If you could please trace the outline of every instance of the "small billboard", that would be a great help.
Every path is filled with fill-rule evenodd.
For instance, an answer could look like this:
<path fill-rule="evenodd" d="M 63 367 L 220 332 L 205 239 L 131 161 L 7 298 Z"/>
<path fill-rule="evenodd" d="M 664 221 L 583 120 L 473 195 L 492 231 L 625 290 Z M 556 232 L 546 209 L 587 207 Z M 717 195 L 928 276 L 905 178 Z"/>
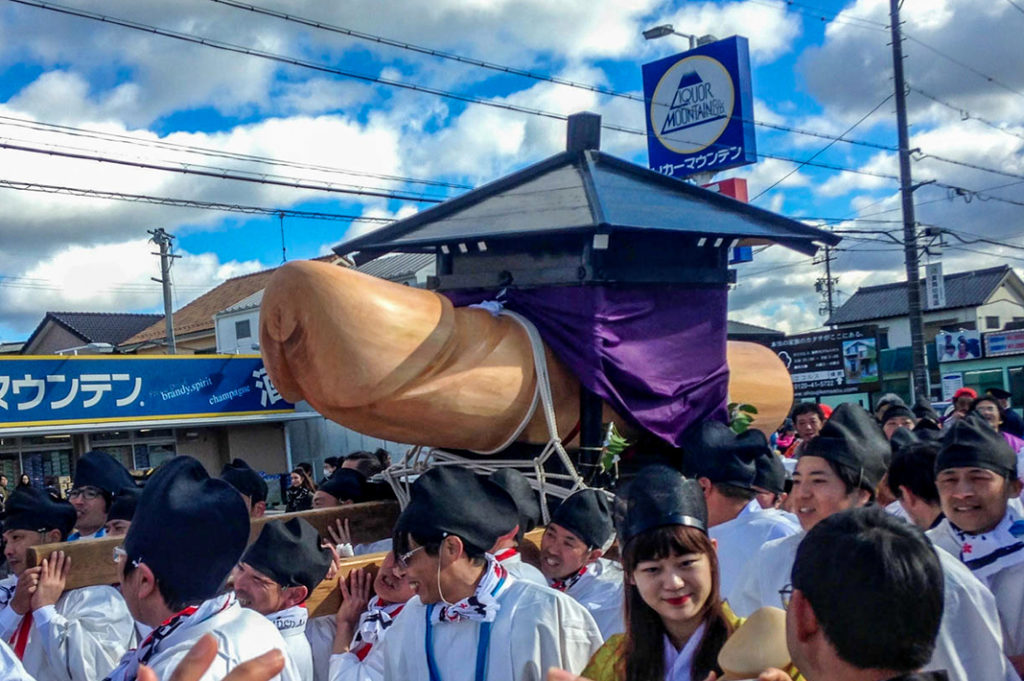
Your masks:
<path fill-rule="evenodd" d="M 940 332 L 935 338 L 937 359 L 941 363 L 982 358 L 982 350 L 980 332 L 976 330 L 960 330 L 953 332 Z"/>
<path fill-rule="evenodd" d="M 802 398 L 876 391 L 880 389 L 881 377 L 876 326 L 860 327 L 789 336 L 771 342 L 770 346 L 787 366 L 793 383 L 795 397 Z"/>

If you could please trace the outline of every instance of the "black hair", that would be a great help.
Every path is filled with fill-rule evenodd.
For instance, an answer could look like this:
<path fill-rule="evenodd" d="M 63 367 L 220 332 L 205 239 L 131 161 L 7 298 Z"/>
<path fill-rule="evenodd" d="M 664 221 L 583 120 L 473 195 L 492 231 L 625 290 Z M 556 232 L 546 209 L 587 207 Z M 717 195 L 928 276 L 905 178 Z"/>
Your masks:
<path fill-rule="evenodd" d="M 876 507 L 844 510 L 820 521 L 799 545 L 792 569 L 792 586 L 806 598 L 826 637 L 842 660 L 860 669 L 882 669 L 909 672 L 919 669 L 931 659 L 943 611 L 944 581 L 941 565 L 933 547 L 919 528 L 893 517 Z M 885 613 L 885 626 L 879 627 L 879 613 Z"/>
<path fill-rule="evenodd" d="M 201 604 L 204 599 L 184 600 L 175 593 L 172 588 L 154 575 L 154 577 L 157 589 L 164 601 L 167 608 L 174 612 L 179 612 L 190 606 Z M 123 571 L 123 577 L 125 581 L 133 573 L 136 568 L 133 557 L 128 556 L 124 556 L 125 565 Z"/>
<path fill-rule="evenodd" d="M 354 468 L 364 475 L 368 479 L 375 475 L 380 473 L 390 465 L 390 454 L 386 449 L 379 448 L 373 452 L 365 451 L 358 451 L 351 453 L 344 458 L 344 462 L 355 462 Z"/>
<path fill-rule="evenodd" d="M 335 457 L 331 456 L 324 459 L 324 464 L 332 467 L 333 468 L 337 468 L 340 462 L 339 457 Z"/>
<path fill-rule="evenodd" d="M 804 414 L 808 414 L 812 413 L 817 414 L 823 424 L 826 420 L 824 413 L 819 404 L 811 402 L 800 402 L 793 407 L 790 417 L 795 424 L 797 417 Z"/>
<path fill-rule="evenodd" d="M 757 492 L 753 490 L 739 487 L 726 483 L 712 483 L 712 486 L 723 496 L 729 499 L 740 500 L 748 502 L 756 496 Z"/>
<path fill-rule="evenodd" d="M 900 497 L 899 486 L 904 486 L 914 494 L 930 504 L 938 505 L 940 500 L 935 481 L 934 467 L 936 458 L 941 446 L 938 442 L 921 442 L 900 448 L 893 455 L 889 469 L 887 483 L 892 494 L 898 498 Z"/>
<path fill-rule="evenodd" d="M 313 476 L 313 470 L 312 465 L 308 462 L 299 462 L 296 467 L 302 469 L 308 475 L 312 478 Z"/>
<path fill-rule="evenodd" d="M 976 412 L 979 404 L 983 402 L 989 402 L 993 404 L 999 412 L 999 418 L 1001 423 L 1005 421 L 1005 410 L 999 403 L 997 398 L 989 394 L 985 394 L 973 399 L 969 408 L 969 412 Z"/>
<path fill-rule="evenodd" d="M 439 531 L 429 535 L 420 535 L 401 530 L 396 530 L 393 536 L 393 550 L 396 556 L 407 553 L 410 549 L 409 538 L 413 539 L 429 556 L 438 556 L 441 545 L 449 533 Z M 472 563 L 481 565 L 486 562 L 485 553 L 490 549 L 483 549 L 474 545 L 461 537 L 459 538 L 463 545 L 463 550 Z"/>

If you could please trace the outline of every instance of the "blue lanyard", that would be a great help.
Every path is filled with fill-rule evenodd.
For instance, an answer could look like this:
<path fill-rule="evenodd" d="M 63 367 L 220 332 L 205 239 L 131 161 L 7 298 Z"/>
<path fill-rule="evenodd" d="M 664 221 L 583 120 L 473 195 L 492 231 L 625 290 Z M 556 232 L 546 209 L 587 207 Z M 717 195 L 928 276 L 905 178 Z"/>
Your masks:
<path fill-rule="evenodd" d="M 476 659 L 475 681 L 484 681 L 486 673 L 492 622 L 482 622 L 479 635 Z M 434 604 L 429 604 L 426 610 L 426 628 L 425 645 L 430 681 L 442 681 L 433 652 L 432 627 L 432 615 Z"/>

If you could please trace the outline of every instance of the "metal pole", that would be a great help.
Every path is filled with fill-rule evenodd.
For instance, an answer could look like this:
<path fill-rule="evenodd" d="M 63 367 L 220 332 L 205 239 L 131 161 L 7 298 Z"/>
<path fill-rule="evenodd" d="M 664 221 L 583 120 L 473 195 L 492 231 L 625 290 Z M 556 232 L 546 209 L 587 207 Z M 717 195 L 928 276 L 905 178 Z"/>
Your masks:
<path fill-rule="evenodd" d="M 152 236 L 152 241 L 159 246 L 160 250 L 159 254 L 161 262 L 161 279 L 152 279 L 162 284 L 165 319 L 165 329 L 169 354 L 176 354 L 176 347 L 174 335 L 172 307 L 172 295 L 170 273 L 172 259 L 179 256 L 172 255 L 169 251 L 173 236 L 167 233 L 161 228 L 148 231 Z"/>
<path fill-rule="evenodd" d="M 902 208 L 904 228 L 904 243 L 909 319 L 911 339 L 913 378 L 912 394 L 928 394 L 928 382 L 925 355 L 919 269 L 910 157 L 908 126 L 905 97 L 901 27 L 899 15 L 899 0 L 890 0 L 891 27 L 893 58 L 895 97 L 897 117 Z"/>
<path fill-rule="evenodd" d="M 826 281 L 827 291 L 827 301 L 828 317 L 830 320 L 834 312 L 833 299 L 833 280 L 831 276 L 831 270 L 830 266 L 832 259 L 831 247 L 826 244 L 825 249 Z"/>

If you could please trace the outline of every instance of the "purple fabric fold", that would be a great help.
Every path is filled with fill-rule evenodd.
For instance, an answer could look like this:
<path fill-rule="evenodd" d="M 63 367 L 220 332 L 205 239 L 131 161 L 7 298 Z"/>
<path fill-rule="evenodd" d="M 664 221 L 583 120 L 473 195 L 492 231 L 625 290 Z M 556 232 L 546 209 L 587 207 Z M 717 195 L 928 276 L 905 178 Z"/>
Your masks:
<path fill-rule="evenodd" d="M 445 293 L 458 307 L 497 298 L 505 307 L 530 319 L 554 354 L 560 358 L 587 388 L 601 397 L 623 416 L 674 446 L 681 446 L 687 427 L 706 419 L 725 420 L 729 372 L 726 361 L 726 289 L 708 288 L 683 290 L 660 287 L 624 287 L 590 286 L 505 290 L 499 298 L 497 291 Z"/>

